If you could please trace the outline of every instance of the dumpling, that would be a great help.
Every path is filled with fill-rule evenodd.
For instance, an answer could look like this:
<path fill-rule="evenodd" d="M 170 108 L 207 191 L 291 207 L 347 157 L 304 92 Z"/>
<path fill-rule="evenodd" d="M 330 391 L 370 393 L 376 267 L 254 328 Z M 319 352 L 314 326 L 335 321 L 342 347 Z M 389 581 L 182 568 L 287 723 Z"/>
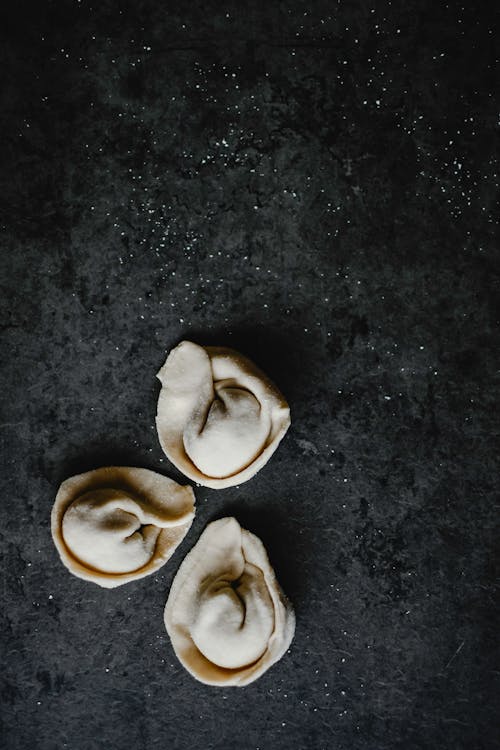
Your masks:
<path fill-rule="evenodd" d="M 248 359 L 232 349 L 220 347 L 203 347 L 185 340 L 171 351 L 158 376 L 162 384 L 158 404 L 156 422 L 160 443 L 169 460 L 188 477 L 199 484 L 217 489 L 236 485 L 248 480 L 264 466 L 274 452 L 290 425 L 290 411 L 287 403 L 274 384 Z"/>
<path fill-rule="evenodd" d="M 284 655 L 293 639 L 295 624 L 293 609 L 280 588 L 262 542 L 254 535 L 240 527 L 236 519 L 228 517 L 209 524 L 192 550 L 187 554 L 174 579 L 165 609 L 165 625 L 175 652 L 184 667 L 197 679 L 206 684 L 224 686 L 243 686 L 255 680 Z"/>
<path fill-rule="evenodd" d="M 54 503 L 51 516 L 51 529 L 54 542 L 63 563 L 74 575 L 107 588 L 111 588 L 148 575 L 162 566 L 171 556 L 190 528 L 194 515 L 194 493 L 190 487 L 180 485 L 168 478 L 147 469 L 120 467 L 105 467 L 69 478 L 61 484 Z"/>

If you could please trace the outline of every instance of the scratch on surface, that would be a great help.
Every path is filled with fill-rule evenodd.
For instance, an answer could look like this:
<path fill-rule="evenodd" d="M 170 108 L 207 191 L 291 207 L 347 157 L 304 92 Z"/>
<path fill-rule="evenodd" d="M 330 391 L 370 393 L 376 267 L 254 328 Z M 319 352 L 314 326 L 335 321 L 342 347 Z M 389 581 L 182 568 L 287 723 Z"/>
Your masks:
<path fill-rule="evenodd" d="M 458 719 L 454 718 L 447 718 L 445 717 L 441 720 L 445 723 L 455 723 L 461 725 L 461 726 L 470 727 L 471 725 Z"/>
<path fill-rule="evenodd" d="M 447 663 L 443 670 L 443 672 L 445 672 L 451 664 L 462 649 L 465 643 L 465 640 L 461 642 L 461 643 Z"/>
<path fill-rule="evenodd" d="M 342 654 L 344 654 L 352 658 L 353 656 L 353 654 L 347 651 L 342 649 L 336 648 L 337 649 L 332 649 L 332 650 Z"/>

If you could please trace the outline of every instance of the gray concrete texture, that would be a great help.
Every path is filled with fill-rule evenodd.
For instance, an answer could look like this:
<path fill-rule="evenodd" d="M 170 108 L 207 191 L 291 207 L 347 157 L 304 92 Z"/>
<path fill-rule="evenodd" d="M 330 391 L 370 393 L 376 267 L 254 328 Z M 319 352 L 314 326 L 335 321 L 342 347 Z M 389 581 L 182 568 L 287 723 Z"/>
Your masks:
<path fill-rule="evenodd" d="M 496 196 L 493 13 L 486 4 L 354 3 L 155 3 L 21 2 L 4 9 L 0 130 L 3 142 L 1 287 L 3 374 L 1 541 L 4 603 L 1 607 L 3 748 L 11 750 L 123 750 L 127 748 L 286 750 L 465 750 L 494 748 L 495 685 L 494 524 L 498 477 L 497 435 L 499 278 Z M 184 339 L 239 348 L 273 378 L 291 403 L 292 428 L 268 465 L 248 484 L 221 491 L 196 489 L 197 517 L 187 538 L 159 574 L 108 592 L 69 575 L 57 557 L 48 529 L 51 506 L 60 481 L 75 473 L 108 464 L 142 465 L 183 481 L 159 448 L 154 422 L 159 383 L 154 377 L 172 346 Z M 209 521 L 230 514 L 263 539 L 283 588 L 295 605 L 298 626 L 290 654 L 246 689 L 214 689 L 195 682 L 177 662 L 163 625 L 162 611 L 175 570 Z"/>

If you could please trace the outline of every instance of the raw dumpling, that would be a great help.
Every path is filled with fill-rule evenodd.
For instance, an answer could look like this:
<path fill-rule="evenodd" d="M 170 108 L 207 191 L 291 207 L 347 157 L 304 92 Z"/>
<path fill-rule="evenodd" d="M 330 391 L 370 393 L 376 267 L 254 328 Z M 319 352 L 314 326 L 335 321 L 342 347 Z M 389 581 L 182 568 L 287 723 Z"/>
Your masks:
<path fill-rule="evenodd" d="M 290 412 L 287 402 L 271 381 L 249 360 L 234 350 L 221 347 L 203 347 L 185 340 L 171 351 L 158 376 L 162 384 L 158 404 L 156 422 L 161 445 L 171 462 L 188 477 L 200 484 L 217 489 L 239 484 L 251 478 L 270 458 L 290 425 Z"/>
<path fill-rule="evenodd" d="M 69 478 L 60 485 L 51 514 L 51 529 L 54 542 L 64 565 L 75 575 L 109 589 L 149 574 L 161 567 L 171 556 L 190 528 L 194 515 L 194 493 L 190 487 L 180 485 L 168 478 L 146 469 L 119 467 L 105 467 Z"/>
<path fill-rule="evenodd" d="M 224 686 L 242 686 L 254 681 L 283 656 L 293 639 L 295 622 L 293 610 L 280 588 L 262 542 L 255 536 L 242 528 L 234 518 L 224 518 L 208 525 L 197 543 L 184 559 L 174 579 L 165 609 L 165 625 L 176 654 L 183 665 L 195 678 L 206 684 Z"/>

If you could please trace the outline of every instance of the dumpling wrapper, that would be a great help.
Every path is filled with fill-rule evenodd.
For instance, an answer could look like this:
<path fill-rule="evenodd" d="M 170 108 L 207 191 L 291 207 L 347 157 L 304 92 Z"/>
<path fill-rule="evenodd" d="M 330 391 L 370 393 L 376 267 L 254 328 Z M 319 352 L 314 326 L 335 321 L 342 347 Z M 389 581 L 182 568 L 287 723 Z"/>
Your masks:
<path fill-rule="evenodd" d="M 184 559 L 173 581 L 164 614 L 165 625 L 177 657 L 186 669 L 198 680 L 206 684 L 220 686 L 244 686 L 254 681 L 283 656 L 289 647 L 295 631 L 295 617 L 292 607 L 281 590 L 262 542 L 254 535 L 240 526 L 236 519 L 229 517 L 214 522 L 208 525 L 197 543 Z"/>
<path fill-rule="evenodd" d="M 66 479 L 59 488 L 51 513 L 51 530 L 53 539 L 62 561 L 72 574 L 106 588 L 111 588 L 151 574 L 165 564 L 187 533 L 194 517 L 194 494 L 191 487 L 180 485 L 168 478 L 147 469 L 122 467 L 105 467 Z"/>
<path fill-rule="evenodd" d="M 221 347 L 203 347 L 185 340 L 171 351 L 157 376 L 162 384 L 158 402 L 156 422 L 160 443 L 169 460 L 188 477 L 199 484 L 216 489 L 228 487 L 247 481 L 265 465 L 284 436 L 290 424 L 290 412 L 287 402 L 273 383 L 248 359 L 232 349 Z"/>

